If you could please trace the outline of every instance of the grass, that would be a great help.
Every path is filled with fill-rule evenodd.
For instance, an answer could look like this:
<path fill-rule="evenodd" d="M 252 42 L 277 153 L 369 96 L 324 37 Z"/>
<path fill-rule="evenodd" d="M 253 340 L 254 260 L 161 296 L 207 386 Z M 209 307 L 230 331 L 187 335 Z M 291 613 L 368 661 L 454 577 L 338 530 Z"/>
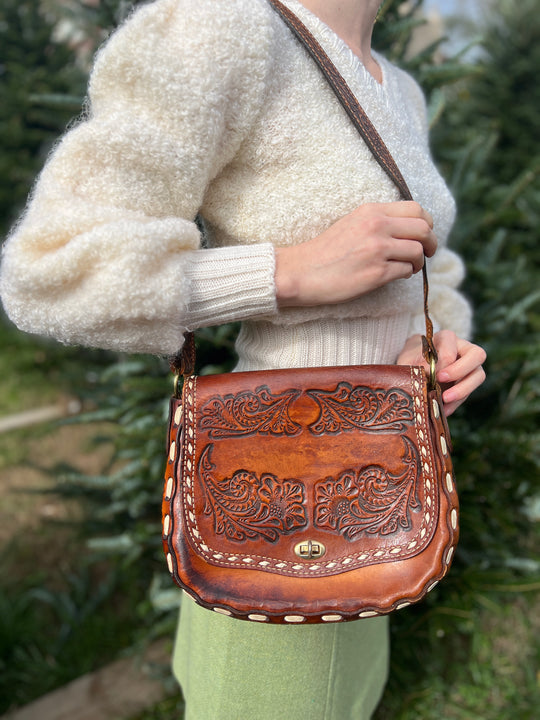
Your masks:
<path fill-rule="evenodd" d="M 36 572 L 25 580 L 7 582 L 2 579 L 0 596 L 0 712 L 7 711 L 10 707 L 22 705 L 104 664 L 117 656 L 120 650 L 132 644 L 136 629 L 141 620 L 137 610 L 145 596 L 146 590 L 144 582 L 134 568 L 105 567 L 83 559 L 77 567 L 51 575 L 48 569 Z"/>
<path fill-rule="evenodd" d="M 0 714 L 27 703 L 60 686 L 116 658 L 123 649 L 135 645 L 147 631 L 149 575 L 134 564 L 101 559 L 87 550 L 78 520 L 82 516 L 80 502 L 63 498 L 55 492 L 58 476 L 72 466 L 86 472 L 97 472 L 109 462 L 110 450 L 106 445 L 96 446 L 92 439 L 103 431 L 102 426 L 67 426 L 52 423 L 0 434 L 0 479 L 3 494 L 0 513 Z M 106 355 L 68 348 L 24 335 L 0 320 L 0 417 L 57 401 L 65 394 L 91 395 L 93 372 L 103 365 Z"/>
<path fill-rule="evenodd" d="M 3 350 L 0 356 L 0 417 L 36 406 L 45 405 L 56 400 L 60 391 L 65 391 L 65 382 L 62 378 L 67 357 L 60 360 L 58 348 L 43 340 L 24 335 L 5 323 L 0 322 L 0 342 Z"/>
<path fill-rule="evenodd" d="M 132 717 L 128 720 L 181 720 L 184 716 L 184 703 L 180 693 L 176 693 L 162 701 L 153 707 L 147 710 L 142 713 Z"/>
<path fill-rule="evenodd" d="M 107 453 L 95 457 L 91 446 L 85 446 L 85 439 L 96 430 L 92 428 L 49 426 L 49 433 L 43 427 L 32 440 L 23 439 L 18 432 L 0 436 L 0 451 L 18 465 L 11 465 L 6 460 L 0 470 L 3 498 L 0 510 L 2 550 L 0 557 L 0 714 L 14 707 L 23 705 L 60 686 L 115 659 L 123 649 L 131 646 L 147 632 L 149 575 L 136 565 L 99 558 L 87 550 L 78 520 L 82 513 L 76 500 L 67 501 L 53 492 L 59 455 L 68 448 L 75 464 L 100 463 Z"/>
<path fill-rule="evenodd" d="M 69 348 L 50 340 L 20 332 L 2 316 L 0 311 L 0 346 L 3 350 L 0 354 L 0 417 L 41 406 L 57 401 L 59 396 L 77 391 L 87 391 L 96 371 L 111 356 L 106 353 L 79 348 Z"/>

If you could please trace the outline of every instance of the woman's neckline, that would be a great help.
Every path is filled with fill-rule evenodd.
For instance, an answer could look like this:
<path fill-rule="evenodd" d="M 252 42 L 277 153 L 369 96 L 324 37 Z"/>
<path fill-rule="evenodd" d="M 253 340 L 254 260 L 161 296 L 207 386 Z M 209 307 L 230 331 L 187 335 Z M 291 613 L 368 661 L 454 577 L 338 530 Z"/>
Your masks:
<path fill-rule="evenodd" d="M 372 59 L 378 68 L 380 75 L 380 80 L 369 70 L 363 61 L 343 38 L 317 15 L 299 1 L 301 0 L 281 0 L 300 16 L 303 14 L 305 18 L 310 18 L 313 24 L 318 27 L 325 38 L 328 42 L 338 54 L 349 56 L 349 64 L 354 63 L 376 87 L 382 90 L 386 88 L 387 82 L 386 69 L 382 58 L 376 50 L 371 49 Z"/>

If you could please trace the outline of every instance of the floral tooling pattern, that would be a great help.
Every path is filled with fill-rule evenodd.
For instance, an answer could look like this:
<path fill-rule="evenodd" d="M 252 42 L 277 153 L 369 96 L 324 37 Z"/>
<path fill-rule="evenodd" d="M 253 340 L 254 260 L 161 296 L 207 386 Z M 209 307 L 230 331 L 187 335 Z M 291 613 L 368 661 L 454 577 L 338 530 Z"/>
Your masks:
<path fill-rule="evenodd" d="M 322 529 L 337 531 L 348 540 L 352 540 L 361 533 L 387 536 L 399 530 L 411 528 L 410 509 L 420 509 L 420 504 L 416 496 L 416 486 L 420 471 L 420 460 L 418 452 L 413 443 L 407 437 L 402 437 L 406 447 L 403 472 L 398 475 L 391 474 L 378 465 L 371 465 L 358 471 L 350 470 L 343 473 L 337 478 L 329 478 L 316 484 L 315 493 L 315 525 Z"/>
<path fill-rule="evenodd" d="M 307 525 L 307 515 L 305 505 L 305 489 L 302 483 L 293 479 L 281 480 L 270 474 L 263 474 L 259 477 L 254 473 L 244 470 L 237 470 L 230 479 L 216 480 L 213 476 L 214 466 L 211 461 L 212 444 L 204 449 L 199 462 L 199 471 L 206 497 L 205 515 L 213 515 L 215 532 L 219 535 L 223 534 L 230 540 L 242 542 L 248 539 L 263 539 L 269 542 L 276 542 L 281 535 L 290 533 Z"/>

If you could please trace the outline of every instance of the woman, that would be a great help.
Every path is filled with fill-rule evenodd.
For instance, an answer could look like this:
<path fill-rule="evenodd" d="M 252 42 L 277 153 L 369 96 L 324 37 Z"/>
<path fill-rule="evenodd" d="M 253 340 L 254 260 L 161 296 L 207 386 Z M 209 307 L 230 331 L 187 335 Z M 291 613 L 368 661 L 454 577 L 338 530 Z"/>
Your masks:
<path fill-rule="evenodd" d="M 133 352 L 171 354 L 179 350 L 184 330 L 242 319 L 237 369 L 373 363 L 422 363 L 418 333 L 423 331 L 420 271 L 426 255 L 430 260 L 431 310 L 437 325 L 438 379 L 447 386 L 442 399 L 450 415 L 483 380 L 484 351 L 469 342 L 470 310 L 456 288 L 462 277 L 462 262 L 444 246 L 454 217 L 454 203 L 430 159 L 423 96 L 413 80 L 371 50 L 371 34 L 380 2 L 370 0 L 283 0 L 314 34 L 343 75 L 388 146 L 418 202 L 399 202 L 399 193 L 372 157 L 314 64 L 266 0 L 158 0 L 136 12 L 100 52 L 92 74 L 87 116 L 64 137 L 45 167 L 25 214 L 5 246 L 1 282 L 2 298 L 9 315 L 22 329 L 51 335 L 63 341 Z M 386 617 L 332 626 L 263 627 L 216 615 L 184 601 L 173 663 L 187 702 L 186 719 L 242 718 L 303 720 L 369 718 L 384 688 L 388 657 Z M 195 216 L 204 217 L 208 247 L 203 249 Z"/>

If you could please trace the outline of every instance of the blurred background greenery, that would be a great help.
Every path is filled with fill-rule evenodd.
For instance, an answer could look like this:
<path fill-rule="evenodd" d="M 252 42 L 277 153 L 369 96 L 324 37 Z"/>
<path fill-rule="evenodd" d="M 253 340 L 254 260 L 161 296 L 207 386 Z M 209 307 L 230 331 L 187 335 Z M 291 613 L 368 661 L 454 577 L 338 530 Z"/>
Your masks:
<path fill-rule="evenodd" d="M 461 541 L 450 577 L 422 604 L 394 616 L 392 623 L 392 675 L 377 720 L 447 719 L 528 720 L 536 716 L 539 699 L 540 561 L 537 548 L 540 507 L 538 418 L 540 301 L 539 277 L 540 149 L 537 115 L 540 108 L 540 20 L 536 0 L 485 2 L 486 12 L 471 46 L 449 56 L 440 34 L 427 31 L 422 0 L 386 0 L 376 30 L 375 45 L 414 74 L 423 86 L 429 103 L 434 154 L 458 201 L 459 216 L 450 244 L 464 256 L 469 272 L 464 288 L 475 308 L 475 340 L 488 349 L 487 382 L 451 421 L 461 505 Z M 172 587 L 161 556 L 160 509 L 164 435 L 170 380 L 164 359 L 68 348 L 20 334 L 3 317 L 0 321 L 0 417 L 75 395 L 85 411 L 58 424 L 0 434 L 0 473 L 5 513 L 22 520 L 20 527 L 5 525 L 0 563 L 0 713 L 29 701 L 161 636 L 172 636 L 180 594 Z M 5 235 L 22 207 L 34 178 L 56 138 L 81 110 L 88 70 L 96 47 L 136 4 L 119 0 L 3 0 L 0 12 L 0 232 Z M 232 366 L 235 326 L 204 330 L 198 335 L 200 372 L 215 372 Z M 6 495 L 7 480 L 30 466 L 42 470 L 50 480 L 44 484 L 21 483 L 13 499 Z M 181 718 L 181 699 L 177 693 L 139 718 Z M 48 519 L 37 511 L 52 500 L 68 510 Z M 77 463 L 73 436 L 93 461 Z M 49 443 L 67 443 L 69 452 L 57 458 Z M 472 31 L 462 22 L 461 37 Z"/>

